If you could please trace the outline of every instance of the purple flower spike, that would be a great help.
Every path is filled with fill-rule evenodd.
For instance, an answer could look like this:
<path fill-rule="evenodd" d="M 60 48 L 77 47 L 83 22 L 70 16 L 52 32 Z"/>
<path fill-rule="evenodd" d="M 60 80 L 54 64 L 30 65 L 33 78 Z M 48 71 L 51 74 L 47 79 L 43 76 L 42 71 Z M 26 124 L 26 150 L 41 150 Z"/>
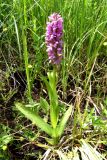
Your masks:
<path fill-rule="evenodd" d="M 45 42 L 46 40 L 47 49 L 49 60 L 52 64 L 60 64 L 62 57 L 63 44 L 62 40 L 63 30 L 63 21 L 62 17 L 58 14 L 57 13 L 53 13 L 50 17 L 49 15 L 49 22 L 47 22 L 46 33 Z"/>

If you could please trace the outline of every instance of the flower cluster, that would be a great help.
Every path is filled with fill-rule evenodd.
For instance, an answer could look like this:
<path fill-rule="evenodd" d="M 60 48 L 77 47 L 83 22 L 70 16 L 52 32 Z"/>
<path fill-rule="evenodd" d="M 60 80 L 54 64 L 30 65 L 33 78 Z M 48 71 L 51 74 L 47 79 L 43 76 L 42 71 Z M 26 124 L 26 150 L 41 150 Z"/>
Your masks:
<path fill-rule="evenodd" d="M 63 27 L 63 21 L 62 17 L 58 14 L 57 13 L 53 13 L 50 17 L 49 15 L 49 22 L 47 22 L 46 33 L 45 42 L 46 40 L 47 49 L 49 60 L 52 64 L 59 64 L 61 61 L 62 57 L 63 41 L 62 43 Z"/>

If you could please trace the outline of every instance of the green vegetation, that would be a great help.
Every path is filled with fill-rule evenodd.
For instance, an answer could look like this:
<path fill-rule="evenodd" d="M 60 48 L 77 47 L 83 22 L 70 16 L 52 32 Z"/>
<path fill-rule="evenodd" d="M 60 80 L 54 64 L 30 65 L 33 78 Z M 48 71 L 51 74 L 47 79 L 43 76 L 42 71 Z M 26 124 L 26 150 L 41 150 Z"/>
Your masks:
<path fill-rule="evenodd" d="M 0 84 L 0 137 L 0 160 L 20 159 L 27 160 L 31 159 L 64 160 L 100 160 L 107 159 L 107 1 L 105 0 L 47 0 L 4 0 L 0 0 Z M 63 49 L 63 59 L 60 65 L 57 69 L 57 79 L 52 78 L 52 64 L 49 63 L 45 43 L 46 23 L 48 20 L 48 16 L 55 12 L 58 13 L 62 16 L 64 22 Z M 54 133 L 53 128 L 56 128 Z"/>

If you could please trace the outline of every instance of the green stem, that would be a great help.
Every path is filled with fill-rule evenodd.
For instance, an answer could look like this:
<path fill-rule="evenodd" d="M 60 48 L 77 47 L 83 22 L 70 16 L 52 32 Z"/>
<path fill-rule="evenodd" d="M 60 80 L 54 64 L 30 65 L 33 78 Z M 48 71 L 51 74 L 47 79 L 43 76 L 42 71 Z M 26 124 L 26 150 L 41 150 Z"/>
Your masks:
<path fill-rule="evenodd" d="M 49 93 L 50 99 L 50 115 L 51 123 L 54 129 L 56 128 L 58 120 L 59 114 L 58 100 L 57 89 L 56 91 L 57 81 L 57 75 L 56 68 L 54 68 L 53 71 L 48 73 L 49 83 L 51 90 L 50 95 Z"/>
<path fill-rule="evenodd" d="M 32 98 L 31 96 L 31 92 L 30 79 L 29 74 L 28 61 L 28 56 L 27 45 L 26 36 L 24 30 L 23 31 L 23 42 L 24 56 L 25 66 L 27 81 L 28 94 L 28 98 L 30 102 Z"/>
<path fill-rule="evenodd" d="M 23 7 L 24 13 L 24 24 L 22 30 L 23 43 L 23 47 L 24 53 L 23 52 L 24 56 L 25 68 L 26 72 L 27 82 L 27 87 L 28 91 L 27 92 L 29 101 L 33 100 L 32 99 L 31 94 L 31 87 L 30 80 L 29 71 L 28 64 L 29 66 L 28 61 L 29 57 L 27 49 L 27 40 L 25 27 L 27 22 L 27 18 L 26 14 L 27 16 L 26 11 L 26 0 L 24 0 L 24 9 Z"/>

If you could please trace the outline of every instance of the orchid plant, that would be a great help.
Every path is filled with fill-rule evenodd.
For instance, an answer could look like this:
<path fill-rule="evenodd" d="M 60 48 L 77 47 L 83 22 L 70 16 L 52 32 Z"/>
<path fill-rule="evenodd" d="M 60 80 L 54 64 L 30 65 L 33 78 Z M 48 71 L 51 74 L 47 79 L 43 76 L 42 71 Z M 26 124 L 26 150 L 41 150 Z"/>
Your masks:
<path fill-rule="evenodd" d="M 19 110 L 29 119 L 35 124 L 43 131 L 47 133 L 50 137 L 51 138 L 46 138 L 46 139 L 50 144 L 55 145 L 57 144 L 60 138 L 64 131 L 65 127 L 66 124 L 71 114 L 72 110 L 72 106 L 69 106 L 69 107 L 62 117 L 61 119 L 59 116 L 60 107 L 59 104 L 57 90 L 56 91 L 58 75 L 57 69 L 59 66 L 61 62 L 63 55 L 62 56 L 63 47 L 63 43 L 62 39 L 63 33 L 63 21 L 62 17 L 58 14 L 57 13 L 53 13 L 50 17 L 49 15 L 49 20 L 47 23 L 46 32 L 45 43 L 46 41 L 47 50 L 49 61 L 53 66 L 53 70 L 47 73 L 48 79 L 48 81 L 46 77 L 42 77 L 43 82 L 44 81 L 47 88 L 48 93 L 49 97 L 49 104 L 46 99 L 42 98 L 40 100 L 40 105 L 41 107 L 46 109 L 47 112 L 49 112 L 50 117 L 48 122 L 44 121 L 44 119 L 40 117 L 40 116 L 37 111 L 35 111 L 29 108 L 18 102 L 16 104 L 17 109 Z"/>

